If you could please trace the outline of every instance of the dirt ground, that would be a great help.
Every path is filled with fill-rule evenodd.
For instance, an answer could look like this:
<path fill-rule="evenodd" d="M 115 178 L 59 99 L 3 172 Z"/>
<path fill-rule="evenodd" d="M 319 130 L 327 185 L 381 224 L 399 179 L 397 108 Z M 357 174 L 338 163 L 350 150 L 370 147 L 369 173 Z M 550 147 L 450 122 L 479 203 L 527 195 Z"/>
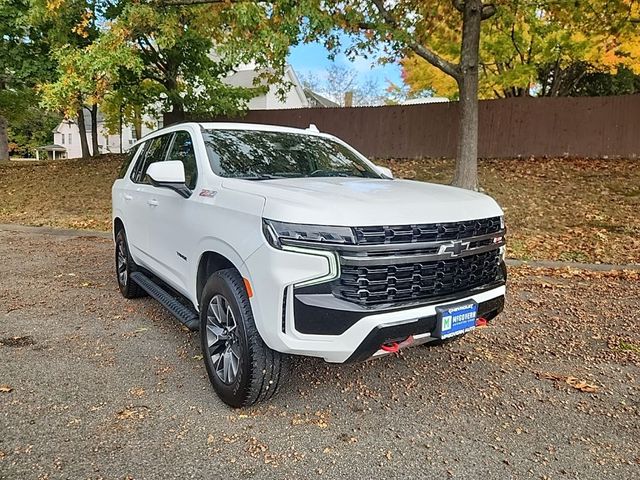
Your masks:
<path fill-rule="evenodd" d="M 640 263 L 640 161 L 636 159 L 534 159 L 482 160 L 479 165 L 480 183 L 487 193 L 495 197 L 505 211 L 508 234 L 508 254 L 510 258 L 623 264 Z M 111 187 L 124 157 L 118 155 L 104 155 L 99 158 L 38 163 L 13 163 L 0 167 L 0 222 L 75 228 L 106 230 L 111 229 Z M 443 183 L 450 183 L 454 162 L 438 159 L 379 161 L 391 167 L 398 177 Z"/>
<path fill-rule="evenodd" d="M 113 275 L 111 240 L 79 235 L 50 235 L 0 230 L 0 479 L 63 479 L 308 478 L 637 479 L 640 472 L 640 280 L 637 272 L 594 273 L 570 270 L 511 269 L 507 310 L 488 327 L 476 331 L 459 341 L 440 347 L 415 347 L 397 355 L 354 365 L 329 365 L 320 360 L 296 358 L 290 381 L 270 403 L 243 410 L 231 410 L 218 400 L 209 385 L 199 351 L 197 333 L 186 332 L 150 298 L 131 301 L 121 298 Z"/>

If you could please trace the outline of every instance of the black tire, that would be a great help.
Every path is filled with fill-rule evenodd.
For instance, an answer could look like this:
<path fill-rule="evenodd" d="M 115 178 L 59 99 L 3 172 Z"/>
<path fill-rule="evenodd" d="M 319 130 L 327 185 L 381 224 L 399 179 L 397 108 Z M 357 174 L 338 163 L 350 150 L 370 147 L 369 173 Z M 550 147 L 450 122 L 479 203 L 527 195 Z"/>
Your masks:
<path fill-rule="evenodd" d="M 137 284 L 131 278 L 131 274 L 137 268 L 130 255 L 125 231 L 122 227 L 116 234 L 115 260 L 116 270 L 116 276 L 119 288 L 123 296 L 129 299 L 146 296 L 146 292 Z"/>
<path fill-rule="evenodd" d="M 225 269 L 214 273 L 207 282 L 203 291 L 200 312 L 200 334 L 203 357 L 208 376 L 217 394 L 225 403 L 234 408 L 247 407 L 259 402 L 268 400 L 276 393 L 286 377 L 287 356 L 272 350 L 264 343 L 256 328 L 250 304 L 242 277 L 235 269 Z"/>

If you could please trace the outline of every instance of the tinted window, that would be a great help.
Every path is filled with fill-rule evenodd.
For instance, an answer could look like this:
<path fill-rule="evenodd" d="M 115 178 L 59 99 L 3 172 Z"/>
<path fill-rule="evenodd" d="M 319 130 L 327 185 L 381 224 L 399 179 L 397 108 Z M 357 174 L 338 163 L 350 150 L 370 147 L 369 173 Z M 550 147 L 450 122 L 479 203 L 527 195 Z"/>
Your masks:
<path fill-rule="evenodd" d="M 208 130 L 203 133 L 210 163 L 214 172 L 220 176 L 252 179 L 259 180 L 275 178 L 310 177 L 357 177 L 382 178 L 353 151 L 343 145 L 330 139 L 306 134 L 246 130 Z"/>
<path fill-rule="evenodd" d="M 145 142 L 143 147 L 144 149 L 139 156 L 131 176 L 132 181 L 136 183 L 150 183 L 146 176 L 146 170 L 150 164 L 159 161 L 163 161 L 165 158 L 167 148 L 173 134 L 166 134 L 149 140 Z"/>
<path fill-rule="evenodd" d="M 135 145 L 137 146 L 132 147 L 129 151 L 126 158 L 121 166 L 118 176 L 118 178 L 124 178 L 129 167 L 138 150 L 139 150 L 139 145 Z"/>
<path fill-rule="evenodd" d="M 170 151 L 167 157 L 167 160 L 178 160 L 183 163 L 185 171 L 185 181 L 187 186 L 192 190 L 195 188 L 197 180 L 197 166 L 195 153 L 191 136 L 187 131 L 180 131 L 175 134 L 173 143 Z"/>

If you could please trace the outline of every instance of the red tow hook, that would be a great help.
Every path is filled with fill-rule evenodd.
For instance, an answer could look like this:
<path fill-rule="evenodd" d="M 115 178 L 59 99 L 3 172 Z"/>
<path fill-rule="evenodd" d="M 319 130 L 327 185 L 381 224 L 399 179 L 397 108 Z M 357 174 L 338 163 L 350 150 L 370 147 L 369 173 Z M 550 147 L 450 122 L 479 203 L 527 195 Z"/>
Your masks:
<path fill-rule="evenodd" d="M 402 348 L 411 344 L 412 344 L 414 339 L 412 335 L 406 338 L 406 339 L 399 343 L 395 341 L 386 344 L 382 344 L 380 348 L 384 351 L 391 353 L 397 352 Z"/>
<path fill-rule="evenodd" d="M 381 345 L 381 349 L 385 351 L 390 353 L 394 353 L 398 351 L 399 349 L 399 344 L 396 342 L 392 342 L 390 343 Z"/>
<path fill-rule="evenodd" d="M 480 317 L 476 319 L 476 327 L 486 327 L 488 322 L 484 317 Z"/>

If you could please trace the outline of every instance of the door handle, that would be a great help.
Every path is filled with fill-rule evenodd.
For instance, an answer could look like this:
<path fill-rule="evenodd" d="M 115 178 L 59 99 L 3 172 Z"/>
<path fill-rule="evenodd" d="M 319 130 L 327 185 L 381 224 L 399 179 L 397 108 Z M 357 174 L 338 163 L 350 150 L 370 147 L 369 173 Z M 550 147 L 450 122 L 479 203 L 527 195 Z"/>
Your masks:
<path fill-rule="evenodd" d="M 159 205 L 158 201 L 155 199 L 150 199 L 146 202 L 151 206 L 154 207 Z"/>
<path fill-rule="evenodd" d="M 127 194 L 123 194 L 125 195 L 123 196 L 124 200 L 129 201 L 133 199 L 133 196 Z"/>

